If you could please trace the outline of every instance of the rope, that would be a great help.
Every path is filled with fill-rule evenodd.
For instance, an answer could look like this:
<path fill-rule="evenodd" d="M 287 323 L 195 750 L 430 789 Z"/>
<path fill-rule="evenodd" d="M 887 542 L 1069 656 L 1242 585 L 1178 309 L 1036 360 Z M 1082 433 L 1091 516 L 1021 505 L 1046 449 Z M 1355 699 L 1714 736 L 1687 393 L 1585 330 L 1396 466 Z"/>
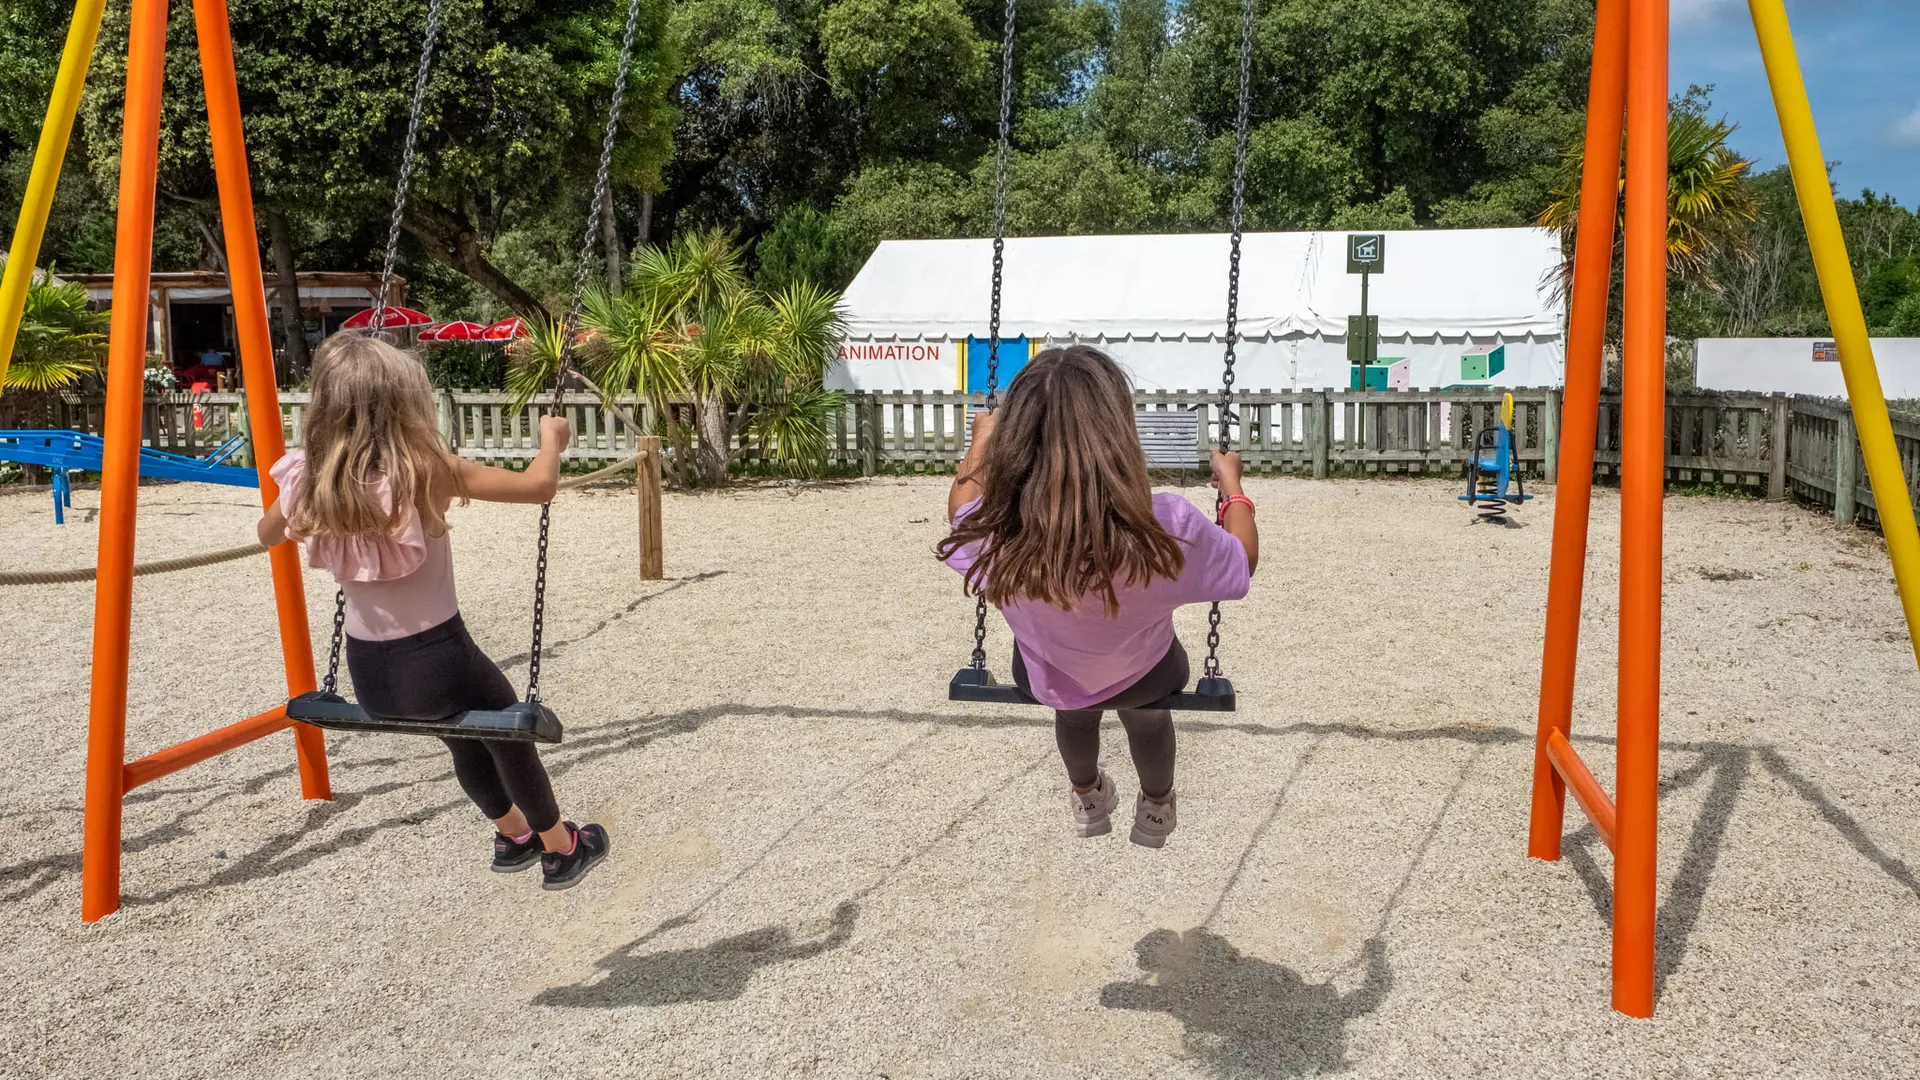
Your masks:
<path fill-rule="evenodd" d="M 256 543 L 190 556 L 135 564 L 131 572 L 134 577 L 139 577 L 214 565 L 264 553 L 267 549 Z M 93 582 L 98 574 L 95 568 L 59 571 L 48 570 L 0 572 L 0 586 Z"/>
<path fill-rule="evenodd" d="M 557 485 L 558 490 L 571 490 L 615 474 L 632 467 L 650 455 L 643 450 L 624 460 L 591 473 L 562 480 Z"/>

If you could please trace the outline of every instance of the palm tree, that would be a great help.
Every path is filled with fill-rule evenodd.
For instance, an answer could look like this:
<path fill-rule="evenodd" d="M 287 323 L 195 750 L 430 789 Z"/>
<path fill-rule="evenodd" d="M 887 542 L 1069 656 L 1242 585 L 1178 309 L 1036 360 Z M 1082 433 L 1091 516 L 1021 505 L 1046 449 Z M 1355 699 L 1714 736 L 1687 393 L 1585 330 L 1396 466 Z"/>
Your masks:
<path fill-rule="evenodd" d="M 631 269 L 626 288 L 619 296 L 596 290 L 586 297 L 575 351 L 578 364 L 606 395 L 632 391 L 649 401 L 683 475 L 710 484 L 723 484 L 744 435 L 790 472 L 813 476 L 824 465 L 832 416 L 844 405 L 844 395 L 824 389 L 824 372 L 845 329 L 838 294 L 801 281 L 768 296 L 752 288 L 739 253 L 724 233 L 680 234 L 669 247 L 646 249 Z M 549 325 L 518 348 L 509 386 L 524 399 L 551 383 L 562 337 Z M 672 397 L 690 398 L 691 432 Z"/>
<path fill-rule="evenodd" d="M 59 282 L 49 271 L 28 286 L 19 329 L 4 382 L 4 388 L 46 393 L 71 386 L 96 373 L 105 354 L 110 314 L 90 310 L 88 292 L 77 282 Z"/>
<path fill-rule="evenodd" d="M 1744 255 L 1751 241 L 1747 226 L 1756 219 L 1756 203 L 1744 180 L 1751 164 L 1726 145 L 1735 127 L 1724 121 L 1709 121 L 1702 112 L 1686 103 L 1670 111 L 1668 130 L 1669 202 L 1667 240 L 1668 261 L 1678 281 L 1697 281 L 1717 289 L 1710 270 L 1721 257 Z M 1537 220 L 1537 224 L 1557 231 L 1569 256 L 1567 271 L 1571 272 L 1571 255 L 1579 213 L 1579 194 L 1584 145 L 1577 141 L 1564 155 L 1559 176 L 1550 194 L 1552 200 Z M 1616 221 L 1616 238 L 1622 234 L 1621 223 Z"/>

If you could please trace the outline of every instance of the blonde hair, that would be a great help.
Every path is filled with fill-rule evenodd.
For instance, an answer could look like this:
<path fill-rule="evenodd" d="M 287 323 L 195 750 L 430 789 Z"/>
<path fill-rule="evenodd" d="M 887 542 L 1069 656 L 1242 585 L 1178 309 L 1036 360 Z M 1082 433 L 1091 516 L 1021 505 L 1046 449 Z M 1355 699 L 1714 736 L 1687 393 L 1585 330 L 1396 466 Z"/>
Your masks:
<path fill-rule="evenodd" d="M 305 470 L 289 522 L 291 531 L 304 535 L 399 534 L 416 519 L 436 536 L 448 528 L 439 500 L 450 493 L 466 502 L 466 488 L 452 465 L 434 419 L 432 385 L 418 358 L 367 333 L 340 333 L 326 340 L 313 355 L 311 398 L 304 418 Z M 382 478 L 389 482 L 393 505 L 383 505 L 375 490 Z"/>

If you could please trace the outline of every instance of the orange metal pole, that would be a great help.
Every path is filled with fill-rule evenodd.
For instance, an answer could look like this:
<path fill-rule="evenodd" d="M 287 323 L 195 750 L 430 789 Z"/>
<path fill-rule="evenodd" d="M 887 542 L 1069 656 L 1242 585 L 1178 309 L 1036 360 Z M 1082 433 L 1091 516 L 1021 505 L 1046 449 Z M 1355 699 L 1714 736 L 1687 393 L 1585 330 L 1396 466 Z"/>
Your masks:
<path fill-rule="evenodd" d="M 194 0 L 195 22 L 207 102 L 212 148 L 225 237 L 228 268 L 255 462 L 264 506 L 271 506 L 279 494 L 268 470 L 286 452 L 264 293 L 226 0 Z M 294 696 L 315 688 L 313 659 L 298 551 L 288 543 L 269 552 L 288 694 Z M 307 725 L 295 725 L 296 751 L 304 798 L 330 799 L 330 783 L 322 731 Z"/>
<path fill-rule="evenodd" d="M 1548 735 L 1545 751 L 1551 765 L 1563 780 L 1564 785 L 1572 789 L 1578 802 L 1610 850 L 1614 849 L 1617 824 L 1615 806 L 1561 731 L 1555 730 Z"/>
<path fill-rule="evenodd" d="M 1540 687 L 1537 739 L 1528 846 L 1531 857 L 1557 861 L 1561 854 L 1566 786 L 1547 760 L 1548 736 L 1570 732 L 1583 590 L 1603 352 L 1612 269 L 1625 106 L 1627 55 L 1627 0 L 1598 0 L 1576 243 L 1547 606 Z"/>
<path fill-rule="evenodd" d="M 272 710 L 151 754 L 127 764 L 123 771 L 123 789 L 129 791 L 294 724 L 285 715 L 285 706 L 277 706 Z"/>
<path fill-rule="evenodd" d="M 82 915 L 87 922 L 102 918 L 118 908 L 125 730 L 138 469 L 148 325 L 153 222 L 168 0 L 132 0 L 116 233 L 114 295 L 111 316 L 94 625 L 83 838 Z"/>
<path fill-rule="evenodd" d="M 1621 485 L 1622 495 L 1618 692 L 1617 835 L 1614 883 L 1613 1006 L 1626 1015 L 1649 1018 L 1653 1012 L 1661 613 L 1662 526 L 1665 426 L 1665 358 L 1668 204 L 1667 116 L 1668 112 L 1668 0 L 1631 0 L 1626 160 L 1624 352 Z"/>

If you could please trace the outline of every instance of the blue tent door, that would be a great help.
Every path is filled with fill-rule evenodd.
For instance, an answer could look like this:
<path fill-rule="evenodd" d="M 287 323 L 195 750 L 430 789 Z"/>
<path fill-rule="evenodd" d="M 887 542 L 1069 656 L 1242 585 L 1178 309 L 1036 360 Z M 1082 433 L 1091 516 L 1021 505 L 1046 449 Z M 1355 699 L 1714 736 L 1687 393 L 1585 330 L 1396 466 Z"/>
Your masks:
<path fill-rule="evenodd" d="M 998 348 L 997 381 L 998 388 L 1003 391 L 1009 386 L 1013 378 L 1025 365 L 1029 358 L 1029 340 L 1023 336 L 1000 339 Z M 966 366 L 968 393 L 986 393 L 989 351 L 988 338 L 971 336 L 967 341 Z"/>

